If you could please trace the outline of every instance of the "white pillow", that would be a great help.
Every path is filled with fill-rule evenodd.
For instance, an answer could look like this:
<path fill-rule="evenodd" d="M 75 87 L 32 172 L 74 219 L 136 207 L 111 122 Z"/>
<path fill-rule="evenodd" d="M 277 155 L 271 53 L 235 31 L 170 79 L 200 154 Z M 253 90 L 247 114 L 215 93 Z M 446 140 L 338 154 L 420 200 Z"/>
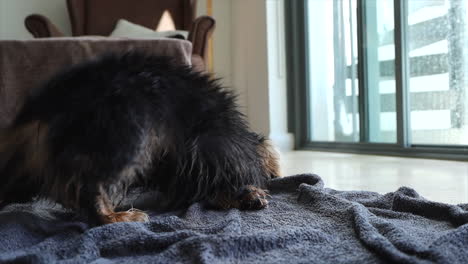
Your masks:
<path fill-rule="evenodd" d="M 140 25 L 135 24 L 123 19 L 119 19 L 114 29 L 110 35 L 112 37 L 140 38 L 166 38 L 170 37 L 175 38 L 179 38 L 183 37 L 184 39 L 188 39 L 188 31 L 177 30 L 171 31 L 163 31 L 157 32 L 153 30 Z"/>

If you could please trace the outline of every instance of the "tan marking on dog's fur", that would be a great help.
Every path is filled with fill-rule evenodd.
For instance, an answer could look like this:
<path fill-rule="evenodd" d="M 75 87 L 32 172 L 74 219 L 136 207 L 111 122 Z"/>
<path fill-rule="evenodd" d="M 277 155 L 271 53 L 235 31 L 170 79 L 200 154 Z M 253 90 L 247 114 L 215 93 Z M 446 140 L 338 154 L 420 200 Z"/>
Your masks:
<path fill-rule="evenodd" d="M 47 140 L 48 126 L 38 120 L 0 130 L 0 175 L 3 186 L 3 192 L 7 192 L 13 188 L 17 188 L 21 185 L 26 185 L 28 189 L 34 193 L 26 193 L 25 196 L 29 194 L 34 195 L 38 195 L 42 186 L 44 186 L 44 172 L 49 155 L 49 148 Z M 15 166 L 8 176 L 2 177 L 1 173 L 9 163 L 14 156 L 20 158 L 15 160 Z M 6 194 L 0 193 L 0 197 Z"/>
<path fill-rule="evenodd" d="M 148 222 L 149 218 L 147 214 L 140 210 L 133 208 L 129 210 L 121 212 L 114 212 L 114 206 L 108 197 L 101 185 L 99 190 L 100 194 L 97 198 L 96 203 L 99 217 L 102 224 L 107 224 L 119 222 Z"/>
<path fill-rule="evenodd" d="M 0 161 L 5 163 L 17 152 L 21 151 L 27 154 L 21 169 L 28 172 L 32 175 L 40 175 L 46 165 L 49 155 L 49 147 L 47 141 L 48 126 L 39 121 L 33 121 L 18 127 L 6 129 L 0 132 Z M 0 163 L 0 169 L 6 164 Z"/>
<path fill-rule="evenodd" d="M 273 178 L 281 177 L 281 172 L 279 162 L 279 155 L 278 153 L 271 144 L 269 140 L 265 140 L 262 144 L 258 145 L 257 150 L 259 154 L 262 158 L 262 165 L 269 175 Z"/>
<path fill-rule="evenodd" d="M 53 165 L 50 154 L 50 147 L 47 139 L 49 131 L 48 124 L 38 121 L 33 121 L 17 127 L 6 129 L 0 132 L 0 169 L 4 166 L 1 162 L 6 162 L 17 152 L 21 152 L 26 153 L 24 163 L 18 166 L 20 170 L 17 173 L 27 172 L 27 175 L 31 175 L 30 182 L 24 184 L 37 184 L 40 195 L 61 203 L 66 207 L 71 208 L 77 208 L 79 201 L 79 194 L 81 187 L 80 179 L 79 175 L 60 175 Z M 80 160 L 78 167 L 86 166 L 86 163 Z"/>
<path fill-rule="evenodd" d="M 49 158 L 49 145 L 47 141 L 48 131 L 48 127 L 40 122 L 36 121 L 28 134 L 31 135 L 27 143 L 26 148 L 27 153 L 29 154 L 25 165 L 28 169 L 39 174 L 36 175 L 41 175 L 43 171 Z"/>
<path fill-rule="evenodd" d="M 107 215 L 103 215 L 100 219 L 103 224 L 107 224 L 119 222 L 149 222 L 149 218 L 147 214 L 137 209 L 130 209 L 130 210 L 122 212 L 114 212 Z"/>

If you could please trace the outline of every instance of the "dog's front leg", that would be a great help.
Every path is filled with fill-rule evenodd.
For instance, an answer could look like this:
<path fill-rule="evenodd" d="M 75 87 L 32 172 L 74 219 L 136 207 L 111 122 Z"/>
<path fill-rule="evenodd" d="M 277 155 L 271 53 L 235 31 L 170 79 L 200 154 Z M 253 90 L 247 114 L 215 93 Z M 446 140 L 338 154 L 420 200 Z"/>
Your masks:
<path fill-rule="evenodd" d="M 126 211 L 115 212 L 115 206 L 105 189 L 101 184 L 98 188 L 98 192 L 93 201 L 93 205 L 91 207 L 89 212 L 92 222 L 97 222 L 98 225 L 115 223 L 120 222 L 148 222 L 149 218 L 147 214 L 140 210 L 132 208 Z"/>
<path fill-rule="evenodd" d="M 257 187 L 251 185 L 247 185 L 240 188 L 237 192 L 232 194 L 224 192 L 220 192 L 214 196 L 214 198 L 209 200 L 209 205 L 219 209 L 226 209 L 235 208 L 243 210 L 256 210 L 261 209 L 267 207 L 268 203 L 267 197 L 268 193 L 267 191 Z"/>

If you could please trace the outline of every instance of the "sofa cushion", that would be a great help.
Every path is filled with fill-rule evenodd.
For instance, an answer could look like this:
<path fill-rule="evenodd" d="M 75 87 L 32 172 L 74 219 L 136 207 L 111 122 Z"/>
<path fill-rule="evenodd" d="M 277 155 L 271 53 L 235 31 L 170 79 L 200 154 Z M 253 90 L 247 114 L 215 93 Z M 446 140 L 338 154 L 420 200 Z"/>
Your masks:
<path fill-rule="evenodd" d="M 110 35 L 112 37 L 140 38 L 172 38 L 187 39 L 188 35 L 188 31 L 179 30 L 169 31 L 156 31 L 137 24 L 132 23 L 124 19 L 120 19 L 117 23 L 115 28 Z"/>

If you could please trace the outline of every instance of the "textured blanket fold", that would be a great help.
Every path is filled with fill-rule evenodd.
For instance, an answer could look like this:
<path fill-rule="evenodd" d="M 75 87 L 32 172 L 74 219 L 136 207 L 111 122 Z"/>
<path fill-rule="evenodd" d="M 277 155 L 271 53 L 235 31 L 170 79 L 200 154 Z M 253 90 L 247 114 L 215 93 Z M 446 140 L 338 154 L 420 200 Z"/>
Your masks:
<path fill-rule="evenodd" d="M 412 189 L 403 187 L 394 192 L 383 195 L 365 191 L 339 191 L 325 188 L 320 176 L 305 174 L 275 179 L 270 182 L 271 199 L 268 209 L 256 211 L 240 211 L 236 209 L 221 211 L 210 210 L 197 203 L 184 210 L 160 213 L 150 211 L 151 221 L 147 223 L 120 223 L 90 228 L 74 214 L 63 210 L 59 206 L 40 202 L 24 205 L 9 205 L 0 212 L 0 263 L 182 263 L 188 262 L 203 263 L 419 263 L 468 263 L 468 205 L 451 205 L 433 202 L 425 199 Z"/>

